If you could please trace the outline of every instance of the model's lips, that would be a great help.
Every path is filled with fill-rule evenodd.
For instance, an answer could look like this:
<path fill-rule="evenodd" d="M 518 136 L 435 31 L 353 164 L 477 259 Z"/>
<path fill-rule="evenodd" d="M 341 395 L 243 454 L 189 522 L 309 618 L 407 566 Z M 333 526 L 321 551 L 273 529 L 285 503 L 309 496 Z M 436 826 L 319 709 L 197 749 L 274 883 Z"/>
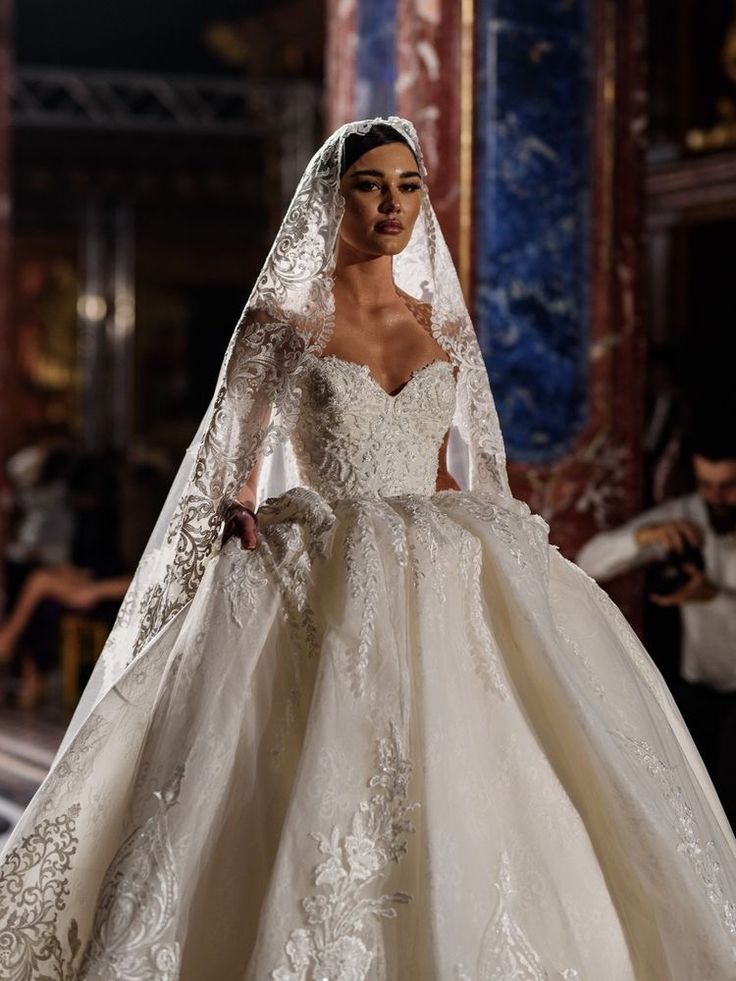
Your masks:
<path fill-rule="evenodd" d="M 377 232 L 387 234 L 398 234 L 403 231 L 403 227 L 402 223 L 396 220 L 387 220 L 378 223 L 374 226 Z"/>

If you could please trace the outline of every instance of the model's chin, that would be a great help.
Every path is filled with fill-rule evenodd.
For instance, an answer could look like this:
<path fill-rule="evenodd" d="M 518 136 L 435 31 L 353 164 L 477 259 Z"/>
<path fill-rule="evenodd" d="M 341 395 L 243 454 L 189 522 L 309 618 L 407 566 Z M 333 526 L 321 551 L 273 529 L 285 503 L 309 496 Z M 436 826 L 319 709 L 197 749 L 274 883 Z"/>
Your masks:
<path fill-rule="evenodd" d="M 343 243 L 357 255 L 368 257 L 393 256 L 398 254 L 404 250 L 408 244 L 410 236 L 405 233 L 398 235 L 380 234 L 376 233 L 365 237 L 343 238 Z"/>
<path fill-rule="evenodd" d="M 398 254 L 404 250 L 408 243 L 408 238 L 404 235 L 381 235 L 374 243 L 379 254 L 388 255 L 394 255 Z"/>

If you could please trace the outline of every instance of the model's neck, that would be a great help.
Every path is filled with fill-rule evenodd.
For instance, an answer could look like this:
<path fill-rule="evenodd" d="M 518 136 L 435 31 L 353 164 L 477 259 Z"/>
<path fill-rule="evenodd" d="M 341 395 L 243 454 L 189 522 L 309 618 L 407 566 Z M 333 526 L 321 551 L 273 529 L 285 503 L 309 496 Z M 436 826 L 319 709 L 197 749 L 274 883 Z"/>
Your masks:
<path fill-rule="evenodd" d="M 338 248 L 335 272 L 335 292 L 345 301 L 361 307 L 372 307 L 396 298 L 396 289 L 393 281 L 391 256 L 370 256 L 360 253 L 341 242 Z"/>

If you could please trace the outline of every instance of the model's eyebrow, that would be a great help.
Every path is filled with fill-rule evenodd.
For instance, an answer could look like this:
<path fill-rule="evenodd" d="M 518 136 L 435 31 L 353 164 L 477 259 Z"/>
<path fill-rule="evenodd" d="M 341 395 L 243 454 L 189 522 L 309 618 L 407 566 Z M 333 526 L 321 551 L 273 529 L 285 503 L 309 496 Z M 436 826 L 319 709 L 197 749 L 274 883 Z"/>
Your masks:
<path fill-rule="evenodd" d="M 352 177 L 371 176 L 382 178 L 386 177 L 385 176 L 384 172 L 374 169 L 364 169 L 366 170 L 354 171 Z M 416 171 L 405 171 L 400 174 L 400 178 L 416 177 L 421 179 L 421 175 Z"/>

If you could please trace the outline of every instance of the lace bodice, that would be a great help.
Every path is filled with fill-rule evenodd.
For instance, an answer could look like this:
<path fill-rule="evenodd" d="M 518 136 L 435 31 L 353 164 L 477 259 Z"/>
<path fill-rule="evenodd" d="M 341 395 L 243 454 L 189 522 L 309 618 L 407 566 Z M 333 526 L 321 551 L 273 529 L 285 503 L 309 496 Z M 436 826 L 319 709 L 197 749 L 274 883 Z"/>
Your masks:
<path fill-rule="evenodd" d="M 409 493 L 432 494 L 435 490 L 439 448 L 452 420 L 455 406 L 455 381 L 452 363 L 436 360 L 416 370 L 396 394 L 388 394 L 374 378 L 368 366 L 330 355 L 319 357 L 311 355 L 306 369 L 301 410 L 293 435 L 293 444 L 302 480 L 328 499 L 350 496 L 389 496 Z"/>

